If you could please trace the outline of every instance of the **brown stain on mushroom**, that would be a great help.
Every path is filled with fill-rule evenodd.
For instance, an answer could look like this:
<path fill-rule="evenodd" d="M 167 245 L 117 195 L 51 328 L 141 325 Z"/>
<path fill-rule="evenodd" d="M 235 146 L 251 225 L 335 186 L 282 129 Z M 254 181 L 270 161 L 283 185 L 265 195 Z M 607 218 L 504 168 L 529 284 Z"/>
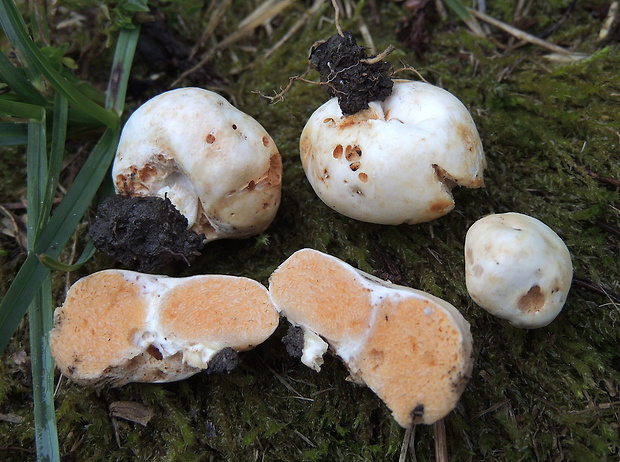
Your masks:
<path fill-rule="evenodd" d="M 534 313 L 540 311 L 543 307 L 545 303 L 545 297 L 539 285 L 535 285 L 530 288 L 528 292 L 519 299 L 518 303 L 518 307 L 520 311 L 527 313 Z"/>
<path fill-rule="evenodd" d="M 214 143 L 216 139 L 214 135 L 210 133 L 211 134 L 208 134 L 206 138 L 206 142 L 209 144 L 213 144 Z"/>
<path fill-rule="evenodd" d="M 263 146 L 265 146 L 265 147 L 269 146 L 270 142 L 269 138 L 267 136 L 263 136 L 262 139 Z"/>
<path fill-rule="evenodd" d="M 428 210 L 435 216 L 439 216 L 436 214 L 442 214 L 448 209 L 454 206 L 454 201 L 450 200 L 440 200 L 434 202 L 430 204 Z"/>
<path fill-rule="evenodd" d="M 334 149 L 332 153 L 332 154 L 335 159 L 339 159 L 342 155 L 344 150 L 342 145 L 337 145 Z"/>
<path fill-rule="evenodd" d="M 461 123 L 456 126 L 457 135 L 462 141 L 466 149 L 471 153 L 475 152 L 478 148 L 479 140 L 478 136 L 474 133 L 472 129 L 466 125 Z"/>
<path fill-rule="evenodd" d="M 358 178 L 364 183 L 368 182 L 368 175 L 366 173 L 362 172 L 361 171 L 358 175 Z"/>
<path fill-rule="evenodd" d="M 352 146 L 348 145 L 345 150 L 345 157 L 347 161 L 352 162 L 359 161 L 362 155 L 362 151 L 360 147 L 356 145 Z"/>
<path fill-rule="evenodd" d="M 351 162 L 349 166 L 352 172 L 353 171 L 357 171 L 360 167 L 361 166 L 360 162 Z"/>

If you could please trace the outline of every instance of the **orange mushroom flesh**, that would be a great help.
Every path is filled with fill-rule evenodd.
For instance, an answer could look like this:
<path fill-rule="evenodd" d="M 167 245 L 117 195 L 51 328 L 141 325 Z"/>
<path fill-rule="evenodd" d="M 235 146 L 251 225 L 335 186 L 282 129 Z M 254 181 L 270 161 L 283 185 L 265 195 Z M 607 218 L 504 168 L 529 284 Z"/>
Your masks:
<path fill-rule="evenodd" d="M 72 286 L 63 305 L 56 310 L 54 327 L 50 334 L 50 346 L 55 360 L 61 372 L 75 382 L 83 385 L 100 386 L 104 385 L 121 386 L 130 382 L 169 382 L 183 379 L 203 370 L 228 370 L 228 366 L 222 364 L 222 357 L 230 357 L 231 352 L 247 350 L 263 342 L 273 333 L 279 321 L 279 317 L 264 286 L 248 278 L 218 275 L 207 275 L 184 278 L 171 278 L 121 270 L 105 270 L 81 279 Z"/>
<path fill-rule="evenodd" d="M 364 383 L 378 395 L 392 412 L 394 418 L 404 429 L 419 423 L 431 424 L 448 414 L 456 405 L 470 377 L 472 368 L 471 354 L 472 340 L 468 323 L 452 305 L 427 293 L 385 282 L 356 269 L 336 258 L 311 249 L 304 249 L 295 253 L 271 275 L 269 290 L 275 306 L 293 325 L 301 327 L 306 335 L 317 335 L 324 339 L 336 355 L 342 359 L 354 379 Z"/>

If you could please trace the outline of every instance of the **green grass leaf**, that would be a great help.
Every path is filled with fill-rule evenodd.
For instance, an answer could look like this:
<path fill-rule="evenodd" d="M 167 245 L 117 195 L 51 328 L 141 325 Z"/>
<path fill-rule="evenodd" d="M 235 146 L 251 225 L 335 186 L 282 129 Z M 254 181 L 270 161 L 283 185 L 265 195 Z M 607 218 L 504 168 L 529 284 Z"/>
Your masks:
<path fill-rule="evenodd" d="M 7 122 L 0 122 L 0 147 L 3 147 L 19 145 L 25 145 L 27 142 L 27 124 L 23 123 Z"/>
<path fill-rule="evenodd" d="M 56 91 L 64 94 L 71 104 L 94 117 L 109 128 L 115 128 L 119 126 L 120 122 L 118 115 L 94 102 L 78 90 L 75 85 L 62 75 L 35 44 L 29 36 L 22 18 L 13 2 L 3 0 L 0 4 L 0 23 L 7 37 L 16 51 L 26 70 L 35 71 L 49 81 Z"/>
<path fill-rule="evenodd" d="M 37 254 L 47 254 L 53 258 L 57 258 L 79 223 L 90 204 L 98 188 L 107 172 L 114 155 L 120 134 L 120 129 L 107 129 L 95 147 L 62 201 L 40 234 L 33 252 L 29 254 L 8 290 L 0 306 L 0 353 L 4 350 L 15 330 L 21 321 L 38 288 L 45 279 L 48 269 L 40 263 Z"/>

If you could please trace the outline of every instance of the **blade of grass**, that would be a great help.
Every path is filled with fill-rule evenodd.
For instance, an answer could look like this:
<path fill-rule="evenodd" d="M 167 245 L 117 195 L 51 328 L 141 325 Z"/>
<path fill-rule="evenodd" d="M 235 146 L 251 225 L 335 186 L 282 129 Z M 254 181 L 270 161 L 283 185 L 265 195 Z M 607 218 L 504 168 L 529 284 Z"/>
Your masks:
<path fill-rule="evenodd" d="M 35 432 L 35 437 L 38 461 L 60 461 L 55 414 L 53 390 L 53 377 L 54 363 L 47 344 L 47 334 L 52 326 L 52 313 L 53 307 L 50 270 L 46 270 L 42 284 L 38 287 L 29 308 L 30 353 L 33 389 Z M 49 176 L 48 165 L 46 120 L 44 108 L 38 107 L 41 113 L 38 119 L 30 119 L 28 123 L 27 167 L 27 180 L 28 220 L 27 231 L 29 253 L 33 252 L 42 228 L 47 222 L 51 205 L 47 206 L 44 201 Z M 66 113 L 66 108 L 60 107 L 55 113 Z"/>
<path fill-rule="evenodd" d="M 47 180 L 46 123 L 45 111 L 39 107 L 42 115 L 40 120 L 30 119 L 28 125 L 27 166 L 27 209 L 28 217 L 27 224 L 28 246 L 30 251 L 35 248 L 36 240 L 41 228 L 45 221 L 41 219 L 42 213 L 42 206 L 41 202 L 43 197 Z"/>
<path fill-rule="evenodd" d="M 39 261 L 37 255 L 46 254 L 53 258 L 57 258 L 73 233 L 74 229 L 78 225 L 91 202 L 103 178 L 107 172 L 114 155 L 120 134 L 120 129 L 107 129 L 100 140 L 91 153 L 63 200 L 58 206 L 51 218 L 41 232 L 34 250 L 26 259 L 8 290 L 0 306 L 0 353 L 4 350 L 32 300 L 37 289 L 44 281 L 47 269 Z"/>
<path fill-rule="evenodd" d="M 24 67 L 28 69 L 35 70 L 47 79 L 57 92 L 62 92 L 72 104 L 94 117 L 109 128 L 115 128 L 119 126 L 120 122 L 118 115 L 111 111 L 95 103 L 81 92 L 54 67 L 34 43 L 28 34 L 22 18 L 13 2 L 2 0 L 0 4 L 0 24 L 12 45 L 16 49 Z"/>
<path fill-rule="evenodd" d="M 75 263 L 71 264 L 62 263 L 46 254 L 42 254 L 38 255 L 39 261 L 48 268 L 59 271 L 68 272 L 75 271 L 85 264 L 94 254 L 97 250 L 92 241 L 88 241 L 81 255 Z"/>
<path fill-rule="evenodd" d="M 54 364 L 48 344 L 48 334 L 52 327 L 52 313 L 53 307 L 51 277 L 50 270 L 46 270 L 46 275 L 30 306 L 29 313 L 30 348 L 34 406 L 35 436 L 37 452 L 37 460 L 42 461 L 60 461 L 59 448 L 54 405 Z"/>
<path fill-rule="evenodd" d="M 79 223 L 90 204 L 110 165 L 114 155 L 120 134 L 120 127 L 106 130 L 86 161 L 68 192 L 40 234 L 34 253 L 29 254 L 16 276 L 0 305 L 0 354 L 4 350 L 38 289 L 45 279 L 47 269 L 39 260 L 37 255 L 46 254 L 53 258 L 57 257 Z M 133 47 L 115 55 L 113 67 L 116 71 L 112 73 L 110 78 L 119 81 L 118 90 L 108 92 L 106 104 L 107 108 L 122 108 L 123 104 L 117 101 L 124 94 L 139 33 L 139 28 L 121 30 L 119 42 Z"/>
<path fill-rule="evenodd" d="M 25 145 L 27 142 L 27 125 L 24 123 L 0 122 L 0 147 L 3 147 L 19 145 Z"/>
<path fill-rule="evenodd" d="M 140 32 L 140 27 L 132 29 L 122 29 L 119 35 L 114 57 L 113 64 L 106 92 L 106 108 L 110 109 L 120 117 L 123 111 L 125 102 L 127 86 Z"/>
<path fill-rule="evenodd" d="M 0 74 L 4 82 L 8 85 L 11 90 L 15 92 L 22 101 L 26 101 L 32 104 L 42 105 L 46 105 L 47 101 L 28 80 L 24 74 L 18 70 L 3 53 L 0 53 Z"/>
<path fill-rule="evenodd" d="M 0 98 L 0 113 L 10 116 L 18 117 L 26 119 L 40 120 L 44 116 L 45 112 L 43 107 L 38 105 L 13 101 L 2 98 Z"/>
<path fill-rule="evenodd" d="M 53 201 L 62 168 L 62 162 L 64 155 L 68 117 L 68 101 L 66 97 L 58 92 L 55 97 L 52 133 L 48 169 L 44 193 L 41 199 L 42 203 L 41 210 L 41 217 L 48 217 L 52 209 Z"/>

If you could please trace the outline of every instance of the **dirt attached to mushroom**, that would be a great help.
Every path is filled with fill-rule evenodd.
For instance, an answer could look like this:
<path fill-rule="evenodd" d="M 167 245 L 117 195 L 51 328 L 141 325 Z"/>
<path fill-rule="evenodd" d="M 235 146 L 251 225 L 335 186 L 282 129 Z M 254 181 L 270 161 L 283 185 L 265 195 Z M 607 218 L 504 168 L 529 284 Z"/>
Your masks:
<path fill-rule="evenodd" d="M 182 261 L 188 265 L 198 256 L 204 245 L 204 236 L 187 229 L 187 220 L 169 200 L 153 196 L 131 198 L 120 195 L 112 195 L 103 201 L 98 208 L 97 215 L 90 229 L 90 236 L 97 248 L 112 257 L 128 269 L 144 272 L 160 272 Z"/>

